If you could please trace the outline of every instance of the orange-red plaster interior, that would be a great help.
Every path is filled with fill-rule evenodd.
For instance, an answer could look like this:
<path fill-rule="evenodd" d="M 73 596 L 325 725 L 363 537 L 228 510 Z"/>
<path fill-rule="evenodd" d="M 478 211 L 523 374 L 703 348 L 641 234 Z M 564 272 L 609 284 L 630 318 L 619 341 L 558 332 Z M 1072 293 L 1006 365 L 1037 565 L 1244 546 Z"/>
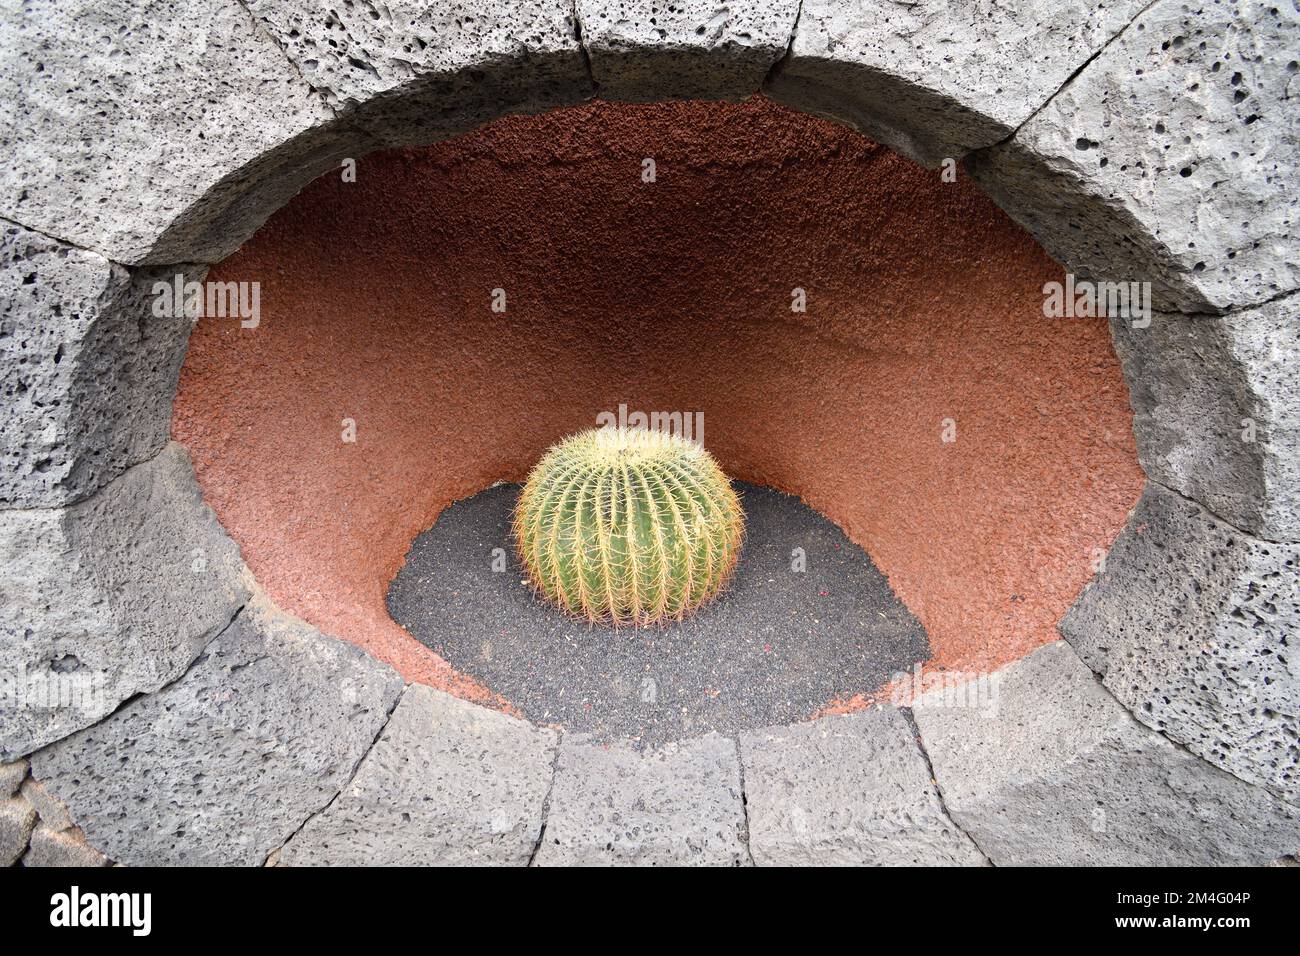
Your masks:
<path fill-rule="evenodd" d="M 962 174 L 952 184 L 841 127 L 756 98 L 745 103 L 589 104 L 535 117 L 510 117 L 442 145 L 364 156 L 353 183 L 331 173 L 304 190 L 208 278 L 260 282 L 260 326 L 204 318 L 194 330 L 175 407 L 174 436 L 190 448 L 203 491 L 261 583 L 283 608 L 395 665 L 405 675 L 477 699 L 503 701 L 454 670 L 389 619 L 383 597 L 411 542 L 451 502 L 501 480 L 518 481 L 551 442 L 614 409 L 704 412 L 706 444 L 732 476 L 798 494 L 867 550 L 929 632 L 936 665 L 967 670 L 997 667 L 1045 643 L 1123 524 L 1142 487 L 1126 390 L 1104 320 L 1043 318 L 1043 285 L 1063 271 Z M 795 288 L 806 290 L 806 313 L 792 310 Z M 505 290 L 506 312 L 493 312 L 494 289 Z"/>

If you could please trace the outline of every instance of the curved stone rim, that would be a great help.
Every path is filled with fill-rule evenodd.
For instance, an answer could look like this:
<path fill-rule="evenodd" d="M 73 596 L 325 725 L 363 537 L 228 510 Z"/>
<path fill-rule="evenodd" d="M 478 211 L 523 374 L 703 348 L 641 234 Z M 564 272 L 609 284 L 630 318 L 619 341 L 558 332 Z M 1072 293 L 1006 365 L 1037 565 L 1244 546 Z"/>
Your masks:
<path fill-rule="evenodd" d="M 1277 835 L 1287 807 L 1297 802 L 1295 713 L 1285 710 L 1258 750 L 1223 745 L 1224 727 L 1233 726 L 1233 744 L 1254 739 L 1251 711 L 1218 692 L 1180 712 L 1149 716 L 1153 696 L 1188 686 L 1240 655 L 1255 660 L 1300 617 L 1290 549 L 1297 538 L 1297 342 L 1286 329 L 1296 310 L 1293 242 L 1267 233 L 1264 253 L 1203 243 L 1191 264 L 1159 191 L 1127 191 L 1110 164 L 1086 166 L 1069 120 L 1058 108 L 1138 87 L 1145 98 L 1173 95 L 1181 74 L 1204 65 L 1193 52 L 1175 56 L 1152 81 L 1120 77 L 1115 66 L 1150 57 L 1160 34 L 1185 29 L 1187 17 L 1173 1 L 1121 4 L 1038 63 L 1025 52 L 1053 30 L 1029 3 L 957 39 L 963 54 L 944 67 L 925 43 L 906 43 L 868 9 L 829 0 L 746 2 L 721 24 L 702 3 L 678 4 L 679 20 L 649 31 L 645 16 L 606 17 L 602 0 L 494 7 L 472 27 L 454 26 L 446 8 L 412 10 L 420 49 L 385 24 L 317 22 L 289 0 L 183 4 L 192 16 L 161 18 L 145 39 L 165 46 L 177 29 L 206 30 L 219 40 L 207 65 L 232 90 L 210 114 L 194 111 L 193 71 L 165 76 L 147 44 L 119 50 L 138 71 L 103 70 L 144 121 L 112 127 L 84 106 L 69 140 L 51 125 L 31 52 L 41 43 L 42 72 L 54 77 L 103 65 L 68 65 L 80 31 L 137 14 L 150 0 L 104 3 L 82 26 L 74 0 L 56 0 L 43 26 L 10 12 L 0 26 L 4 128 L 24 149 L 0 183 L 0 214 L 7 222 L 3 277 L 16 304 L 8 321 L 46 335 L 18 356 L 24 364 L 88 344 L 107 350 L 108 367 L 91 353 L 35 381 L 47 410 L 4 422 L 4 453 L 16 466 L 1 488 L 0 545 L 4 590 L 54 587 L 91 569 L 57 619 L 33 602 L 24 643 L 6 642 L 8 658 L 58 674 L 65 661 L 94 657 L 87 635 L 125 635 L 119 656 L 148 663 L 147 674 L 112 682 L 104 701 L 79 717 L 53 710 L 39 727 L 0 727 L 0 749 L 7 758 L 37 750 L 32 763 L 94 839 L 114 841 L 84 795 L 57 782 L 65 761 L 92 760 L 95 735 L 204 676 L 249 608 L 250 580 L 209 512 L 194 500 L 188 456 L 166 449 L 158 402 L 147 402 L 113 429 L 83 433 L 117 395 L 86 387 L 90 377 L 133 383 L 137 355 L 173 390 L 188 327 L 145 341 L 125 334 L 140 321 L 144 285 L 172 272 L 191 277 L 232 251 L 301 186 L 348 157 L 378 146 L 434 141 L 507 113 L 552 108 L 604 91 L 629 99 L 768 93 L 791 106 L 847 122 L 927 165 L 962 160 L 1008 212 L 1082 277 L 1152 281 L 1157 309 L 1149 326 L 1116 320 L 1113 329 L 1137 411 L 1136 430 L 1149 488 L 1116 553 L 1064 626 L 1068 638 L 1106 682 L 1105 699 L 1124 712 L 1060 762 L 1103 751 L 1119 763 L 1179 744 L 1230 773 Z M 1168 631 L 1193 607 L 1198 621 L 1174 646 L 1143 642 L 1139 627 L 1119 628 L 1142 666 L 1116 668 L 1107 656 L 1117 617 L 1147 596 L 1130 585 L 1151 565 L 1136 541 L 1151 522 L 1174 543 L 1189 542 L 1194 567 L 1215 570 L 1208 591 L 1160 607 L 1145 627 Z M 338 814 L 370 761 L 401 706 L 392 679 L 362 668 L 381 687 L 348 751 L 328 758 L 339 792 L 277 809 L 281 827 Z M 159 580 L 125 592 L 93 545 L 104 523 L 130 525 L 157 511 L 176 518 L 134 543 Z M 259 612 L 251 640 L 339 669 L 334 639 Z M 1223 161 L 1242 186 L 1194 198 L 1222 220 L 1268 190 L 1245 166 Z M 1265 626 L 1242 640 L 1228 614 L 1259 590 L 1261 580 L 1273 589 Z M 1257 35 L 1260 89 L 1297 27 L 1284 17 Z M 183 130 L 237 135 L 195 156 L 156 150 L 178 120 Z M 1180 426 L 1155 412 L 1174 398 L 1159 388 L 1183 379 L 1196 406 Z M 1257 441 L 1195 431 L 1206 414 L 1223 424 L 1257 416 Z M 223 598 L 189 607 L 196 581 L 178 573 L 188 554 Z M 967 807 L 927 817 L 979 830 L 978 792 Z M 1296 157 L 1295 137 L 1284 131 L 1265 144 L 1283 165 Z M 1182 667 L 1192 638 L 1211 647 L 1200 669 Z M 701 743 L 710 772 L 729 775 L 727 755 Z M 575 835 L 594 826 L 580 809 L 558 816 Z M 567 764 L 560 744 L 555 772 L 605 757 L 575 751 Z M 1121 123 L 1115 141 L 1144 143 L 1151 131 Z M 609 778 L 643 780 L 643 770 L 615 762 Z M 254 862 L 260 847 L 237 842 L 231 861 Z M 64 293 L 76 297 L 76 316 L 55 320 Z M 322 704 L 307 737 L 339 717 Z M 30 285 L 55 289 L 55 298 L 19 298 Z M 1146 331 L 1191 345 L 1152 347 Z M 1252 16 L 1241 9 L 1226 23 L 1231 33 Z M 149 695 L 106 717 L 122 700 L 142 690 Z M 1300 698 L 1287 672 L 1283 706 Z M 285 848 L 305 854 L 306 827 Z M 1156 730 L 1134 730 L 1125 707 Z M 545 855 L 583 852 L 579 839 Z M 325 41 L 337 27 L 347 35 L 342 47 Z M 1049 789 L 1057 765 L 1035 777 Z M 6 376 L 17 375 L 15 357 L 4 355 Z M 64 30 L 63 47 L 40 32 Z"/>
<path fill-rule="evenodd" d="M 185 679 L 38 753 L 26 762 L 0 767 L 11 797 L 0 801 L 0 851 L 34 866 L 70 859 L 85 865 L 398 865 L 1260 865 L 1295 854 L 1300 838 L 1300 809 L 1207 763 L 1134 719 L 1063 641 L 1053 642 L 997 673 L 948 682 L 937 674 L 904 703 L 728 736 L 714 734 L 643 749 L 537 726 L 419 684 L 407 684 L 350 645 L 303 629 L 259 597 Z M 227 710 L 252 710 L 277 735 L 262 749 L 237 735 Z M 205 760 L 178 756 L 206 743 L 215 754 Z M 347 706 L 338 708 L 335 681 L 350 690 Z"/>

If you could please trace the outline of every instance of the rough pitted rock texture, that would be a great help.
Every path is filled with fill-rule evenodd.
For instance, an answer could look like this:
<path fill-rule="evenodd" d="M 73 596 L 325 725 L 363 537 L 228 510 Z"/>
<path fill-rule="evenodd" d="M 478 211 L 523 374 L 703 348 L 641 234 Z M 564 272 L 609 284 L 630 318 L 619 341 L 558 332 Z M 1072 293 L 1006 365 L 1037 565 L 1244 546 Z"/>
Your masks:
<path fill-rule="evenodd" d="M 1155 314 L 1148 328 L 1134 328 L 1129 320 L 1111 319 L 1112 335 L 1128 381 L 1140 461 L 1147 476 L 1197 501 L 1238 528 L 1267 539 L 1300 541 L 1300 296 L 1293 295 L 1257 308 L 1222 316 Z"/>
<path fill-rule="evenodd" d="M 1219 520 L 1198 505 L 1155 483 L 1149 483 L 1130 524 L 1109 552 L 1104 572 L 1086 588 L 1059 628 L 1086 664 L 1103 677 L 1104 685 L 1142 721 L 1242 779 L 1270 787 L 1293 802 L 1300 803 L 1300 672 L 1292 645 L 1300 629 L 1300 542 L 1276 543 L 1256 539 Z"/>
<path fill-rule="evenodd" d="M 37 822 L 37 811 L 28 801 L 21 797 L 13 797 L 6 799 L 0 799 L 0 867 L 12 866 L 27 850 L 33 830 Z"/>
<path fill-rule="evenodd" d="M 383 734 L 362 763 L 354 779 L 325 811 L 310 820 L 281 851 L 279 865 L 523 865 L 528 862 L 540 835 L 545 797 L 550 788 L 557 733 L 417 684 L 408 685 Z"/>
<path fill-rule="evenodd" d="M 789 105 L 840 120 L 928 167 L 1004 139 L 1050 98 L 1073 73 L 1137 14 L 1146 0 L 1120 0 L 1102 5 L 1082 0 L 1020 0 L 973 10 L 968 0 L 922 0 L 906 3 L 847 0 L 803 0 L 790 56 L 773 75 L 764 92 Z"/>
<path fill-rule="evenodd" d="M 972 157 L 972 170 L 992 197 L 1073 271 L 1101 280 L 1151 281 L 1157 305 L 1171 311 L 1204 312 L 1258 304 L 1300 284 L 1300 243 L 1297 239 L 1295 171 L 1300 162 L 1300 116 L 1294 106 L 1300 15 L 1294 4 L 1250 1 L 1197 4 L 1161 0 L 1148 9 L 1004 145 Z"/>
<path fill-rule="evenodd" d="M 259 865 L 347 783 L 384 723 L 403 687 L 397 674 L 353 646 L 325 635 L 261 603 L 244 611 L 210 646 L 184 677 L 160 691 L 138 699 L 105 720 L 32 756 L 32 771 L 54 795 L 63 800 L 92 845 L 127 865 Z"/>
<path fill-rule="evenodd" d="M 29 763 L 26 758 L 7 763 L 0 763 L 0 800 L 7 799 L 17 794 L 28 772 Z"/>
<path fill-rule="evenodd" d="M 5 5 L 0 15 L 0 140 L 12 145 L 12 154 L 0 172 L 0 215 L 125 263 L 213 262 L 231 252 L 298 189 L 352 150 L 322 126 L 334 116 L 237 0 L 31 0 Z"/>
<path fill-rule="evenodd" d="M 501 694 L 526 717 L 610 741 L 625 737 L 655 743 L 804 719 L 833 703 L 876 690 L 929 655 L 925 632 L 862 550 L 850 542 L 839 528 L 794 497 L 760 486 L 736 483 L 747 520 L 741 559 L 731 583 L 717 598 L 686 619 L 655 628 L 617 628 L 575 620 L 534 596 L 523 580 L 509 527 L 518 487 L 503 484 L 456 503 L 442 513 L 433 528 L 418 537 L 387 595 L 393 619 L 460 670 Z M 792 569 L 795 548 L 803 555 L 805 570 Z"/>
<path fill-rule="evenodd" d="M 788 50 L 799 7 L 798 0 L 679 0 L 667 4 L 652 0 L 578 0 L 576 7 L 583 45 L 587 50 L 600 97 L 613 100 L 650 101 L 673 98 L 743 98 L 758 91 L 769 70 Z"/>
<path fill-rule="evenodd" d="M 69 867 L 73 868 L 106 867 L 110 865 L 110 860 L 87 843 L 83 832 L 77 828 L 58 830 L 40 823 L 31 834 L 30 845 L 22 860 L 24 867 Z"/>
<path fill-rule="evenodd" d="M 996 865 L 1262 865 L 1300 846 L 1300 810 L 1220 770 L 1140 724 L 1098 683 L 1067 644 L 1058 641 L 1001 670 L 995 709 L 951 705 L 955 696 L 944 690 L 922 696 L 913 712 L 949 813 Z"/>
<path fill-rule="evenodd" d="M 181 267 L 132 273 L 96 254 L 62 244 L 13 224 L 0 221 L 0 391 L 6 411 L 0 422 L 0 449 L 4 466 L 0 474 L 0 507 L 34 508 L 61 505 L 87 497 L 130 466 L 154 456 L 167 441 L 174 393 L 193 319 L 153 316 L 153 283 L 182 277 L 182 283 L 203 279 L 203 267 Z"/>
<path fill-rule="evenodd" d="M 403 0 L 393 3 L 304 4 L 295 0 L 249 0 L 249 8 L 285 51 L 309 84 L 329 103 L 389 145 L 433 142 L 507 113 L 541 111 L 576 102 L 592 94 L 591 80 L 576 36 L 572 4 L 558 0 L 527 0 L 521 3 L 475 0 L 431 3 Z"/>
<path fill-rule="evenodd" d="M 42 824 L 52 830 L 59 832 L 72 828 L 74 823 L 65 805 L 51 794 L 45 786 L 34 779 L 30 778 L 23 782 L 21 791 L 23 798 L 35 807 Z"/>
<path fill-rule="evenodd" d="M 584 735 L 568 736 L 562 741 L 544 836 L 536 857 L 537 865 L 739 866 L 750 862 L 743 840 L 745 821 L 739 762 L 734 741 L 715 734 L 640 751 L 626 742 L 601 744 Z"/>
<path fill-rule="evenodd" d="M 740 743 L 748 805 L 750 848 L 758 865 L 983 865 L 988 863 L 969 837 L 947 816 L 910 723 L 898 708 L 881 707 L 821 720 L 741 734 Z"/>
<path fill-rule="evenodd" d="M 0 760 L 23 754 L 97 721 L 134 694 L 155 689 L 181 675 L 212 637 L 225 627 L 248 596 L 238 551 L 201 498 L 186 450 L 172 442 L 153 459 L 133 467 L 90 498 L 67 508 L 0 511 L 0 641 L 0 680 L 19 705 L 0 711 Z"/>

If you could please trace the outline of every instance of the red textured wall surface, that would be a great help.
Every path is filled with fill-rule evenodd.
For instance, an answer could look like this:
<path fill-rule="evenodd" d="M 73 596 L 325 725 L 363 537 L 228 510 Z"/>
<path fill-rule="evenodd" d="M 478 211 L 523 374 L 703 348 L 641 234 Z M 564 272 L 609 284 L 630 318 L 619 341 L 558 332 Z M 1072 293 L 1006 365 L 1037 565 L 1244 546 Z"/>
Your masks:
<path fill-rule="evenodd" d="M 744 104 L 587 105 L 533 118 L 508 118 L 447 144 L 362 158 L 355 184 L 331 174 L 306 189 L 210 278 L 261 282 L 261 326 L 250 330 L 223 319 L 202 319 L 192 339 L 175 411 L 174 435 L 190 448 L 204 492 L 265 588 L 287 610 L 364 647 L 411 678 L 485 697 L 388 619 L 383 597 L 413 538 L 448 504 L 499 480 L 519 480 L 548 444 L 626 402 L 631 409 L 703 411 L 706 443 L 732 475 L 798 494 L 864 546 L 929 631 L 937 664 L 971 670 L 1000 665 L 1055 637 L 1055 624 L 1091 575 L 1096 550 L 1109 546 L 1141 490 L 1127 396 L 1104 320 L 1044 319 L 1042 285 L 1062 271 L 966 179 L 951 184 L 845 129 L 757 99 Z M 791 312 L 793 288 L 807 290 L 807 313 Z M 491 312 L 492 289 L 506 290 L 507 313 Z M 356 443 L 342 442 L 343 418 L 356 420 Z M 642 182 L 645 157 L 655 159 L 657 182 Z M 945 418 L 956 423 L 956 442 L 941 441 Z"/>

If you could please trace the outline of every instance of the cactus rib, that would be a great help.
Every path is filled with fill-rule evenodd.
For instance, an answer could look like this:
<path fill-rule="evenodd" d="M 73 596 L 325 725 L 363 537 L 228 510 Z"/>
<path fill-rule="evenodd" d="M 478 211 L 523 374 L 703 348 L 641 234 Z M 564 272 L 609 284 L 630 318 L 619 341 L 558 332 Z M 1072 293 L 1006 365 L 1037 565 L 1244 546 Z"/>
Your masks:
<path fill-rule="evenodd" d="M 674 435 L 640 429 L 603 428 L 572 435 L 551 448 L 532 471 L 517 503 L 513 526 L 516 548 L 535 593 L 569 613 L 593 621 L 645 626 L 683 617 L 722 592 L 736 564 L 743 534 L 743 514 L 737 496 L 714 459 L 702 447 Z"/>

